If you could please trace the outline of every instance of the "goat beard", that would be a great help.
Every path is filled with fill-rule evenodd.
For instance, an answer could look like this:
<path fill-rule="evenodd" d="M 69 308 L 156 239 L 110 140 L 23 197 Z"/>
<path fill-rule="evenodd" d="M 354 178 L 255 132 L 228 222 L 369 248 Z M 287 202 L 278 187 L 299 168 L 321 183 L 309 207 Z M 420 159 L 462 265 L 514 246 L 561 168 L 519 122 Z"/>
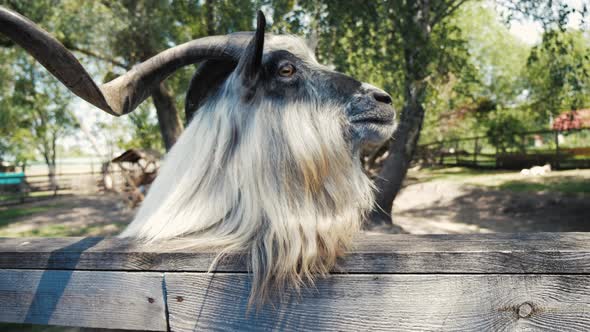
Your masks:
<path fill-rule="evenodd" d="M 263 105 L 251 110 L 237 109 L 236 103 L 224 102 L 222 98 L 219 102 L 206 104 L 198 113 L 170 152 L 157 178 L 133 221 L 121 236 L 138 238 L 148 242 L 188 236 L 195 248 L 218 248 L 220 258 L 231 252 L 241 251 L 249 254 L 253 279 L 249 303 L 264 303 L 273 292 L 281 295 L 288 289 L 300 290 L 302 286 L 311 285 L 317 276 L 324 276 L 335 267 L 337 259 L 350 247 L 353 235 L 359 230 L 365 214 L 373 205 L 372 184 L 362 170 L 360 161 L 345 138 L 346 122 L 341 110 L 330 105 L 300 104 L 287 105 L 278 109 L 271 104 Z"/>

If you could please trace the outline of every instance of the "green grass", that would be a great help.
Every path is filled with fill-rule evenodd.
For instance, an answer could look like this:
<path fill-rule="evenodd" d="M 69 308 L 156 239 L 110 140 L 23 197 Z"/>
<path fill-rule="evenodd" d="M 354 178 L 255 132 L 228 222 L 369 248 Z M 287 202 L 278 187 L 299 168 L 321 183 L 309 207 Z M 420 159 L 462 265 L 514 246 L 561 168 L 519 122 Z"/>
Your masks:
<path fill-rule="evenodd" d="M 23 195 L 20 194 L 0 194 L 0 201 L 7 201 L 11 200 L 18 199 Z"/>
<path fill-rule="evenodd" d="M 474 169 L 462 167 L 445 167 L 441 168 L 430 168 L 422 169 L 415 173 L 411 173 L 411 175 L 419 179 L 420 182 L 426 182 L 436 180 L 445 180 L 460 181 L 471 178 L 475 176 L 486 176 L 502 174 L 506 174 L 506 171 L 500 171 L 494 170 L 494 171 L 479 169 Z"/>
<path fill-rule="evenodd" d="M 19 218 L 29 216 L 34 214 L 39 213 L 45 212 L 54 208 L 60 207 L 62 205 L 53 203 L 54 204 L 48 204 L 30 207 L 10 207 L 0 210 L 0 227 L 4 226 L 11 223 L 15 220 Z"/>
<path fill-rule="evenodd" d="M 493 170 L 471 169 L 463 167 L 449 167 L 447 168 L 433 168 L 423 169 L 416 172 L 411 172 L 410 176 L 414 178 L 419 182 L 440 181 L 450 181 L 462 184 L 475 185 L 481 187 L 518 192 L 555 192 L 571 194 L 590 194 L 590 170 L 580 170 L 554 171 L 543 176 L 538 176 L 524 177 L 517 171 Z"/>
<path fill-rule="evenodd" d="M 109 224 L 92 225 L 79 227 L 73 227 L 59 224 L 43 226 L 27 231 L 23 231 L 16 233 L 0 230 L 0 236 L 5 237 L 59 237 L 82 236 L 96 236 L 102 234 L 103 229 L 110 225 L 113 229 L 112 233 L 120 233 L 127 224 L 122 222 L 114 222 Z"/>
<path fill-rule="evenodd" d="M 27 195 L 27 197 L 34 197 L 38 198 L 43 197 L 53 197 L 54 195 L 53 191 L 41 191 L 37 192 L 32 192 Z M 0 202 L 5 201 L 17 200 L 21 198 L 23 194 L 16 193 L 14 194 L 4 194 L 0 195 Z M 64 191 L 60 191 L 61 194 Z"/>
<path fill-rule="evenodd" d="M 498 186 L 499 189 L 508 190 L 518 192 L 534 192 L 547 191 L 567 193 L 579 193 L 590 194 L 590 179 L 575 179 L 567 178 L 565 179 L 550 179 L 544 182 L 522 181 L 517 180 L 513 181 L 506 181 Z"/>

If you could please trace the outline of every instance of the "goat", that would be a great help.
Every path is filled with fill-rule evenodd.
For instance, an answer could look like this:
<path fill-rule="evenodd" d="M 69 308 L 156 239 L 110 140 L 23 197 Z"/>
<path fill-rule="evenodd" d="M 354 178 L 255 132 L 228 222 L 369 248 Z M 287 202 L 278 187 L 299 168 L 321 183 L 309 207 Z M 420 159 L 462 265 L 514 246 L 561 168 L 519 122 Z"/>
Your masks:
<path fill-rule="evenodd" d="M 266 299 L 273 290 L 298 289 L 318 276 L 326 275 L 350 244 L 352 236 L 359 230 L 364 215 L 373 206 L 372 185 L 360 165 L 359 150 L 364 143 L 388 140 L 395 128 L 395 114 L 390 96 L 382 90 L 322 66 L 302 40 L 294 36 L 265 34 L 265 17 L 258 12 L 256 31 L 202 38 L 171 48 L 138 65 L 127 73 L 106 84 L 98 87 L 69 51 L 45 32 L 19 15 L 0 8 L 0 31 L 22 46 L 77 95 L 109 113 L 119 115 L 130 112 L 150 94 L 151 89 L 180 67 L 203 61 L 190 83 L 186 99 L 186 113 L 192 118 L 189 125 L 168 154 L 158 176 L 132 222 L 121 235 L 153 242 L 190 235 L 195 247 L 216 248 L 221 256 L 231 251 L 248 252 L 253 279 L 250 301 Z"/>

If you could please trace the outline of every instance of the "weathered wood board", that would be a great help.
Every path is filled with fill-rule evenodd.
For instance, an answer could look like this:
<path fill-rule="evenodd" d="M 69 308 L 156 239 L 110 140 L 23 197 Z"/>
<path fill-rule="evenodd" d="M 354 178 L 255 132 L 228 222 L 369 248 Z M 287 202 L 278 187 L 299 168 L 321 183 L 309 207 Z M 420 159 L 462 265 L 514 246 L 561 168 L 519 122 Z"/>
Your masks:
<path fill-rule="evenodd" d="M 167 327 L 162 273 L 144 273 L 85 271 L 51 271 L 29 270 L 0 270 L 0 322 L 23 322 L 37 324 L 119 329 L 152 330 L 166 331 Z"/>
<path fill-rule="evenodd" d="M 237 253 L 213 268 L 214 273 L 206 273 L 215 256 L 214 252 L 198 252 L 190 248 L 190 240 L 171 241 L 158 245 L 143 245 L 123 239 L 80 238 L 36 239 L 0 239 L 0 321 L 121 329 L 189 331 L 216 330 L 283 330 L 454 331 L 590 331 L 590 233 L 534 233 L 528 234 L 442 235 L 367 235 L 357 238 L 355 247 L 328 279 L 317 281 L 316 288 L 304 290 L 301 296 L 289 295 L 281 303 L 247 311 L 247 302 L 250 285 L 245 260 Z"/>
<path fill-rule="evenodd" d="M 576 275 L 350 275 L 333 275 L 327 280 L 319 281 L 315 290 L 303 292 L 300 298 L 292 296 L 274 308 L 267 306 L 258 312 L 254 308 L 247 314 L 248 277 L 243 274 L 221 274 L 209 275 L 197 273 L 165 273 L 170 326 L 173 331 L 355 331 L 540 331 L 590 331 L 590 276 Z"/>
<path fill-rule="evenodd" d="M 501 234 L 421 235 L 365 235 L 357 238 L 355 247 L 340 264 L 341 270 L 347 273 L 364 273 L 368 271 L 376 273 L 590 273 L 590 233 L 539 233 Z M 168 241 L 162 244 L 141 245 L 124 239 L 77 238 L 0 238 L 0 268 L 27 269 L 145 271 L 208 272 L 215 257 L 215 252 L 196 251 L 190 248 L 190 240 Z M 218 272 L 247 272 L 247 266 L 238 254 L 223 260 L 212 270 Z"/>

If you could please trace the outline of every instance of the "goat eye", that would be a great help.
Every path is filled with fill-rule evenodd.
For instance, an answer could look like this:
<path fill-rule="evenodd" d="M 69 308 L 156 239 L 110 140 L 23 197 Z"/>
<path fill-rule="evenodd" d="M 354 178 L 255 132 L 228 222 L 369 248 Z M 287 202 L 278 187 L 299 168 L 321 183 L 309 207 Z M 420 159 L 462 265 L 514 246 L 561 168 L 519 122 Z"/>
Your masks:
<path fill-rule="evenodd" d="M 279 69 L 279 75 L 283 77 L 291 77 L 295 72 L 295 67 L 291 64 L 284 64 L 286 65 L 282 65 Z"/>

